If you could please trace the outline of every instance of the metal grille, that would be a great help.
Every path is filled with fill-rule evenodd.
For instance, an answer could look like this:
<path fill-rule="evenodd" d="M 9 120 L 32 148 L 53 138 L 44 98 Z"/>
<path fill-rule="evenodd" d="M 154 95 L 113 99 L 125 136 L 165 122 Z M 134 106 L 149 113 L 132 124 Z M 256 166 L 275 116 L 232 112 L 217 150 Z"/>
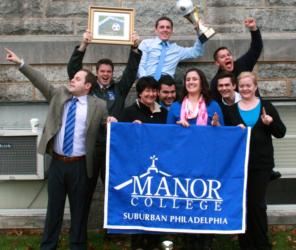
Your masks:
<path fill-rule="evenodd" d="M 0 136 L 0 175 L 32 175 L 36 174 L 37 170 L 37 158 L 36 154 L 37 150 L 37 135 L 33 135 L 29 136 Z"/>

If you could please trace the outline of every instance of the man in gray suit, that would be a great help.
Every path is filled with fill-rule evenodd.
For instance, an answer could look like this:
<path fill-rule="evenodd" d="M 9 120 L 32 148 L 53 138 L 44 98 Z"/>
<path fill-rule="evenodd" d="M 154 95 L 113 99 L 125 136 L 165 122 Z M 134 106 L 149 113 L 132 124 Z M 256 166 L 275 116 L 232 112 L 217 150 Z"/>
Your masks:
<path fill-rule="evenodd" d="M 47 117 L 43 132 L 38 149 L 39 153 L 43 154 L 48 153 L 52 155 L 52 159 L 49 170 L 48 177 L 48 203 L 46 219 L 43 238 L 41 244 L 41 250 L 56 249 L 63 219 L 64 209 L 66 196 L 68 195 L 71 213 L 70 250 L 87 250 L 87 223 L 91 193 L 90 185 L 93 175 L 95 162 L 94 161 L 95 147 L 99 134 L 100 127 L 104 125 L 107 115 L 106 105 L 104 101 L 88 94 L 96 84 L 96 78 L 90 71 L 82 69 L 78 71 L 66 87 L 55 88 L 44 78 L 42 74 L 23 62 L 17 55 L 10 50 L 6 49 L 7 53 L 7 60 L 21 66 L 19 70 L 30 80 L 35 87 L 39 89 L 44 96 L 49 102 L 49 108 Z"/>

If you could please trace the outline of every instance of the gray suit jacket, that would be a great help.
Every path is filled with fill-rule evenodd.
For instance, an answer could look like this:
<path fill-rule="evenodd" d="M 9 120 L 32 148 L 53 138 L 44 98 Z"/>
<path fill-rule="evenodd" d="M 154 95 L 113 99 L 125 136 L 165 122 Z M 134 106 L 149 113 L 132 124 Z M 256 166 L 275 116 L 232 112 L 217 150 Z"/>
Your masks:
<path fill-rule="evenodd" d="M 44 77 L 40 72 L 25 64 L 20 69 L 20 70 L 44 96 L 49 101 L 49 108 L 44 128 L 38 149 L 38 153 L 44 154 L 46 153 L 53 154 L 53 139 L 62 125 L 63 110 L 65 102 L 72 98 L 72 95 L 65 86 L 57 88 L 54 88 Z M 94 165 L 94 154 L 97 153 L 95 149 L 96 142 L 99 136 L 100 127 L 105 123 L 107 115 L 106 102 L 100 99 L 89 95 L 88 98 L 87 124 L 86 139 L 86 164 L 88 177 L 92 177 Z"/>

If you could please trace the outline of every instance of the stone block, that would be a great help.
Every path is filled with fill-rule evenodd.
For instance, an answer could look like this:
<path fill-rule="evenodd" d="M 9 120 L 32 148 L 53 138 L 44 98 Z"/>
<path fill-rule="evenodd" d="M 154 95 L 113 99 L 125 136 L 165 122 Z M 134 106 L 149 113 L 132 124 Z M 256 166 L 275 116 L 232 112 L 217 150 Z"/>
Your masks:
<path fill-rule="evenodd" d="M 22 83 L 15 83 L 3 84 L 4 83 L 0 84 L 0 101 L 32 101 L 33 97 L 33 86 L 25 83 L 21 84 Z"/>
<path fill-rule="evenodd" d="M 209 23 L 221 26 L 224 25 L 230 26 L 231 25 L 239 25 L 243 26 L 243 20 L 248 16 L 246 10 L 242 8 L 226 7 L 219 7 L 215 8 L 209 8 L 208 11 L 208 23 Z"/>
<path fill-rule="evenodd" d="M 254 7 L 258 8 L 258 7 L 263 5 L 264 3 L 264 1 L 260 0 L 251 0 L 247 1 L 243 0 L 233 0 L 235 1 L 222 0 L 216 1 L 218 0 L 209 0 L 205 2 L 208 7 L 227 7 L 227 6 L 231 7 L 235 6 L 236 7 Z"/>
<path fill-rule="evenodd" d="M 81 16 L 86 18 L 87 20 L 88 12 L 88 4 L 84 2 L 70 2 L 60 1 L 58 2 L 54 2 L 49 5 L 48 6 L 46 10 L 46 16 L 49 17 L 66 17 Z"/>
<path fill-rule="evenodd" d="M 293 79 L 291 82 L 291 97 L 294 97 L 295 99 L 296 95 L 296 79 Z"/>
<path fill-rule="evenodd" d="M 0 14 L 2 18 L 14 18 L 35 17 L 42 17 L 43 13 L 43 10 L 45 2 L 41 0 L 13 0 L 15 1 L 7 0 L 2 0 L 0 4 Z"/>
<path fill-rule="evenodd" d="M 241 25 L 225 25 L 227 26 L 213 25 L 209 24 L 208 26 L 214 28 L 215 32 L 216 32 L 215 37 L 222 36 L 225 34 L 235 33 L 240 34 L 245 33 L 246 31 L 245 27 L 244 27 Z"/>
<path fill-rule="evenodd" d="M 270 6 L 296 6 L 296 1 L 294 0 L 269 0 L 267 1 Z"/>
<path fill-rule="evenodd" d="M 271 80 L 267 81 L 259 81 L 259 85 L 258 83 L 260 93 L 262 97 L 287 97 L 288 95 L 287 82 L 283 80 Z"/>
<path fill-rule="evenodd" d="M 41 65 L 32 65 L 36 70 L 40 71 L 49 82 L 66 82 L 68 81 L 68 77 L 66 69 L 66 65 L 57 65 L 51 66 L 45 65 L 39 66 Z M 7 82 L 7 83 L 12 82 L 14 83 L 19 82 L 29 82 L 29 80 L 19 71 L 17 66 L 12 65 L 10 66 L 6 65 L 0 68 L 0 82 L 4 83 Z"/>
<path fill-rule="evenodd" d="M 75 21 L 75 29 L 74 34 L 76 35 L 80 35 L 82 40 L 82 38 L 83 34 L 86 30 L 88 27 L 88 20 L 85 18 L 76 18 Z"/>
<path fill-rule="evenodd" d="M 69 34 L 73 34 L 74 28 L 74 24 L 72 20 L 68 19 L 26 19 L 24 20 L 18 19 L 14 20 L 1 21 L 0 32 L 3 35 L 26 35 L 31 34 L 31 35 L 52 34 L 59 35 L 57 34 L 65 35 Z"/>
<path fill-rule="evenodd" d="M 0 83 L 12 83 L 23 82 L 27 81 L 27 79 L 23 74 L 19 72 L 18 67 L 19 66 L 11 65 L 2 65 L 4 66 L 0 67 Z"/>
<path fill-rule="evenodd" d="M 259 77 L 262 78 L 296 78 L 296 64 L 288 63 L 274 63 L 270 64 L 259 64 L 258 69 Z"/>
<path fill-rule="evenodd" d="M 263 55 L 264 61 L 268 61 L 281 62 L 286 61 L 295 62 L 296 54 L 295 46 L 296 40 L 296 34 L 292 33 L 286 34 L 288 35 L 277 33 L 279 34 L 269 35 L 263 35 L 264 47 L 263 51 Z"/>
<path fill-rule="evenodd" d="M 268 9 L 257 9 L 251 10 L 251 13 L 256 17 L 257 21 L 261 26 L 265 33 L 266 32 L 273 32 L 277 33 L 284 32 L 295 32 L 296 30 L 296 26 L 294 25 L 296 21 L 296 9 L 294 8 L 270 8 Z"/>

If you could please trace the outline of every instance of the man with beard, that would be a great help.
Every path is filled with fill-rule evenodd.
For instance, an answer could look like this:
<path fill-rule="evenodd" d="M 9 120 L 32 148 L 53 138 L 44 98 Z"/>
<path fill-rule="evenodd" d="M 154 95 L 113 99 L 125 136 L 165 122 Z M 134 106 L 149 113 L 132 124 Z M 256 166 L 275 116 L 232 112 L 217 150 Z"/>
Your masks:
<path fill-rule="evenodd" d="M 174 79 L 171 76 L 167 75 L 163 75 L 160 79 L 158 83 L 159 83 L 158 96 L 158 102 L 161 106 L 167 110 L 169 110 L 169 109 L 172 104 L 176 99 L 176 83 Z"/>

